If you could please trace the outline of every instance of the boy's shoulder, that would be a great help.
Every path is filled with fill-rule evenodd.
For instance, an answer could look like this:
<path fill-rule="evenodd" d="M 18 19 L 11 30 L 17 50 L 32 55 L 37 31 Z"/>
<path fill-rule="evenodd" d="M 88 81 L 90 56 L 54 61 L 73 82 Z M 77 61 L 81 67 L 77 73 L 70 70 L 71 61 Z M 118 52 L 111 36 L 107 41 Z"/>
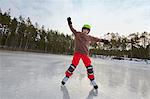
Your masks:
<path fill-rule="evenodd" d="M 94 37 L 92 36 L 88 34 L 88 37 Z"/>
<path fill-rule="evenodd" d="M 79 35 L 83 33 L 80 31 L 76 31 L 75 35 Z"/>

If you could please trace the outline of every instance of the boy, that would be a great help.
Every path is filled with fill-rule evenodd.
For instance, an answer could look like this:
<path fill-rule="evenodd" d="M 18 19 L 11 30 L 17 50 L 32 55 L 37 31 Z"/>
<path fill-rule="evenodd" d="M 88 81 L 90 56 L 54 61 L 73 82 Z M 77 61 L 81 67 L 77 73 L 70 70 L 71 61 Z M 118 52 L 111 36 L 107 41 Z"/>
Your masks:
<path fill-rule="evenodd" d="M 80 59 L 82 59 L 85 66 L 87 70 L 87 73 L 88 77 L 90 80 L 95 89 L 98 89 L 98 85 L 96 84 L 94 76 L 93 67 L 91 64 L 91 61 L 89 57 L 88 58 L 89 52 L 88 48 L 90 44 L 90 42 L 101 42 L 108 43 L 108 41 L 103 39 L 98 39 L 100 38 L 93 37 L 89 35 L 88 35 L 90 31 L 91 28 L 90 25 L 86 24 L 82 27 L 82 31 L 80 32 L 75 30 L 72 25 L 71 18 L 69 17 L 67 18 L 68 24 L 69 26 L 71 31 L 72 31 L 75 36 L 75 49 L 73 58 L 72 63 L 68 69 L 65 73 L 66 75 L 62 81 L 62 83 L 61 81 L 62 85 L 66 85 L 65 84 L 70 76 L 74 73 L 73 72 L 77 66 L 79 62 Z"/>

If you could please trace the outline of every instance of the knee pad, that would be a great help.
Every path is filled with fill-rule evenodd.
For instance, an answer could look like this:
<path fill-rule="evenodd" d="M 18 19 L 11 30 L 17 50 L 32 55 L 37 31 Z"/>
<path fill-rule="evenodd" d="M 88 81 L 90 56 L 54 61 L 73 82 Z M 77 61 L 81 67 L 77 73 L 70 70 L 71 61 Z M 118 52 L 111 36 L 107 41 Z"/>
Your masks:
<path fill-rule="evenodd" d="M 76 67 L 75 67 L 72 63 L 68 69 L 68 72 L 70 73 L 74 73 L 72 72 L 74 71 Z"/>
<path fill-rule="evenodd" d="M 88 75 L 93 75 L 94 73 L 93 68 L 94 67 L 90 65 L 90 66 L 85 67 L 87 68 L 87 71 Z"/>

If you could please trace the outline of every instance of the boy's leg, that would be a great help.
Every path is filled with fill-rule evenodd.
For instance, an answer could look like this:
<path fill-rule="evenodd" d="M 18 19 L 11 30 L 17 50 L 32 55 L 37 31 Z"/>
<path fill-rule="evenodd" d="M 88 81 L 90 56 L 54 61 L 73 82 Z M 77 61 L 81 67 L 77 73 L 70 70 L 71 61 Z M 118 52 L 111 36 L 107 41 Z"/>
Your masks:
<path fill-rule="evenodd" d="M 82 55 L 82 58 L 83 62 L 87 69 L 88 78 L 91 80 L 94 80 L 94 75 L 93 66 L 91 65 L 91 61 L 89 57 L 86 55 Z"/>
<path fill-rule="evenodd" d="M 67 77 L 70 77 L 73 73 L 73 72 L 77 66 L 81 57 L 81 54 L 77 52 L 75 52 L 72 60 L 72 63 L 68 69 L 65 73 Z"/>
<path fill-rule="evenodd" d="M 77 52 L 75 52 L 73 58 L 72 63 L 65 73 L 66 74 L 66 78 L 65 76 L 63 80 L 62 81 L 63 86 L 67 81 L 69 77 L 73 74 L 73 72 L 76 68 L 78 64 L 81 57 L 81 54 Z"/>
<path fill-rule="evenodd" d="M 91 65 L 91 61 L 89 57 L 86 55 L 82 55 L 82 58 L 83 62 L 85 65 L 87 69 L 87 73 L 88 77 L 90 80 L 95 89 L 99 88 L 98 87 L 97 84 L 96 84 L 94 79 L 95 79 L 94 75 L 93 66 Z"/>

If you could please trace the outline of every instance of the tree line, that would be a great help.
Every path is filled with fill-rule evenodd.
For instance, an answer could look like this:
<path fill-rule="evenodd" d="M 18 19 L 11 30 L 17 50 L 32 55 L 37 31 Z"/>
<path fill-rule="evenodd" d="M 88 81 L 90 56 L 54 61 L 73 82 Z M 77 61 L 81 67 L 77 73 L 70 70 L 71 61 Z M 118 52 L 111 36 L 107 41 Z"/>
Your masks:
<path fill-rule="evenodd" d="M 34 26 L 29 17 L 26 19 L 21 16 L 20 15 L 18 19 L 16 18 L 11 18 L 9 10 L 8 12 L 1 13 L 3 12 L 1 10 L 0 13 L 0 44 L 1 48 L 5 49 L 18 50 L 31 51 L 42 52 L 46 52 L 60 54 L 66 54 L 64 53 L 71 54 L 73 51 L 73 40 L 71 36 L 70 35 L 66 35 L 57 31 L 56 31 L 49 29 L 46 30 L 43 25 L 41 28 L 36 22 Z"/>
<path fill-rule="evenodd" d="M 74 39 L 73 35 L 70 35 L 62 33 L 61 32 L 50 29 L 45 29 L 44 25 L 40 27 L 37 23 L 33 24 L 28 16 L 26 19 L 21 16 L 19 16 L 19 18 L 14 17 L 13 19 L 10 15 L 10 11 L 4 12 L 3 14 L 1 10 L 0 11 L 0 48 L 3 49 L 14 50 L 31 51 L 42 52 L 58 54 L 73 54 L 74 48 Z M 90 50 L 91 54 L 96 55 L 102 55 L 118 57 L 126 57 L 133 58 L 150 59 L 150 33 L 149 33 L 145 31 L 142 33 L 132 33 L 127 36 L 121 36 L 117 33 L 109 33 L 105 34 L 105 38 L 109 40 L 110 42 L 109 44 L 97 43 L 91 44 L 91 48 Z"/>
<path fill-rule="evenodd" d="M 110 44 L 107 45 L 103 44 L 99 44 L 99 45 L 97 44 L 93 50 L 94 54 L 109 56 L 120 57 L 134 58 L 145 59 L 150 59 L 150 33 L 149 33 L 145 31 L 141 33 L 137 32 L 138 33 L 132 33 L 127 36 L 121 36 L 117 33 L 107 33 L 105 37 L 108 39 L 110 39 Z"/>

